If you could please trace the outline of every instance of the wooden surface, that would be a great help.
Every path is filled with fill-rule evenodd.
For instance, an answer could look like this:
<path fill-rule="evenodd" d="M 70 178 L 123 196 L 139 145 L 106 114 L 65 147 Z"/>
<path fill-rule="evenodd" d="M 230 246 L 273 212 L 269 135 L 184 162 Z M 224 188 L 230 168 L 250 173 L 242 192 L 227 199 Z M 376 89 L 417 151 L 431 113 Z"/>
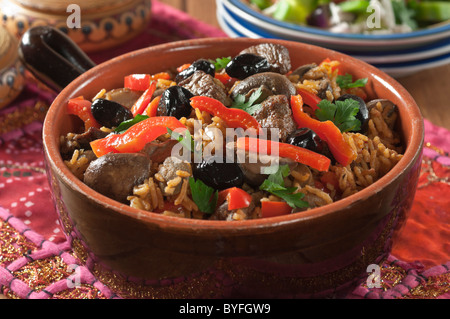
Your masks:
<path fill-rule="evenodd" d="M 431 69 L 397 79 L 409 92 L 413 97 L 420 108 L 424 117 L 437 125 L 450 129 L 450 63 L 445 66 Z M 216 7 L 215 0 L 161 0 L 159 1 L 170 5 L 186 12 L 197 19 L 220 28 L 216 18 Z"/>

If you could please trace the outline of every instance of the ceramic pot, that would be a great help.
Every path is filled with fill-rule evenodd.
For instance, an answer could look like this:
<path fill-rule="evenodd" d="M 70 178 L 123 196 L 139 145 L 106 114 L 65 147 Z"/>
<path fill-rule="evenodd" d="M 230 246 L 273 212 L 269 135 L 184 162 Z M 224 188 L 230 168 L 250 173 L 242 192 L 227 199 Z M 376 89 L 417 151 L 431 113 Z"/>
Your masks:
<path fill-rule="evenodd" d="M 118 57 L 88 70 L 64 87 L 49 109 L 43 128 L 43 136 L 49 179 L 55 201 L 66 235 L 78 257 L 102 281 L 123 297 L 138 298 L 189 298 L 236 297 L 271 298 L 328 296 L 342 292 L 368 277 L 367 266 L 378 263 L 389 253 L 393 234 L 400 229 L 412 204 L 420 171 L 424 132 L 423 120 L 418 107 L 408 92 L 389 76 L 365 63 L 340 53 L 302 43 L 264 39 L 235 39 L 222 38 L 181 41 L 150 47 Z M 357 78 L 368 78 L 367 91 L 370 98 L 380 97 L 390 99 L 398 106 L 400 117 L 399 126 L 406 148 L 403 158 L 390 172 L 378 181 L 360 192 L 329 205 L 299 213 L 269 218 L 233 222 L 185 219 L 161 215 L 131 208 L 95 192 L 74 176 L 65 165 L 61 157 L 59 147 L 60 136 L 75 130 L 80 123 L 66 112 L 67 100 L 81 95 L 87 97 L 95 96 L 103 87 L 107 90 L 122 87 L 124 76 L 133 73 L 155 73 L 203 58 L 214 58 L 235 55 L 243 49 L 262 42 L 280 43 L 290 50 L 293 67 L 330 58 L 339 61 L 343 71 L 353 74 Z"/>
<path fill-rule="evenodd" d="M 52 26 L 63 31 L 85 52 L 92 52 L 111 48 L 121 44 L 133 38 L 143 31 L 150 21 L 151 15 L 151 0 L 101 0 L 93 1 L 81 0 L 76 2 L 69 0 L 43 0 L 39 1 L 29 0 L 0 0 L 0 10 L 3 24 L 9 32 L 19 38 L 30 28 L 36 26 Z"/>
<path fill-rule="evenodd" d="M 4 27 L 0 27 L 0 109 L 8 105 L 20 94 L 25 84 L 24 69 L 23 65 L 18 56 L 18 40 L 10 34 Z"/>

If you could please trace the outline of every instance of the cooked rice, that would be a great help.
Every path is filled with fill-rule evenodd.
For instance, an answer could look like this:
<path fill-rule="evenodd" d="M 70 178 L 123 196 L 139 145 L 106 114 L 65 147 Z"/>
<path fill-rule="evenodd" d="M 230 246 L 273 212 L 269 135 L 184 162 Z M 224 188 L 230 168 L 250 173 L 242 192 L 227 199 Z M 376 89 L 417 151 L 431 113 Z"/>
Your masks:
<path fill-rule="evenodd" d="M 338 165 L 332 166 L 331 170 L 335 173 L 338 178 L 340 190 L 342 191 L 342 197 L 347 197 L 370 185 L 383 176 L 395 166 L 403 156 L 394 150 L 388 148 L 383 144 L 378 136 L 371 138 L 358 133 L 345 133 L 344 136 L 347 141 L 357 153 L 357 157 L 352 164 L 345 167 Z"/>
<path fill-rule="evenodd" d="M 84 172 L 85 172 L 90 163 L 90 161 L 88 157 L 84 155 L 84 150 L 78 149 L 76 149 L 73 154 L 71 159 L 69 160 L 64 161 L 66 165 L 75 176 L 80 179 L 83 180 L 84 176 Z"/>
<path fill-rule="evenodd" d="M 166 89 L 172 86 L 175 86 L 176 84 L 176 82 L 170 80 L 162 79 L 157 79 L 156 88 L 159 89 Z"/>
<path fill-rule="evenodd" d="M 402 158 L 400 144 L 400 139 L 392 130 L 383 113 L 380 104 L 370 110 L 370 118 L 368 128 L 368 136 L 358 133 L 343 133 L 344 138 L 357 154 L 357 158 L 348 166 L 333 165 L 330 170 L 335 173 L 338 181 L 338 189 L 328 182 L 323 189 L 317 188 L 313 181 L 320 179 L 320 173 L 313 170 L 301 164 L 291 171 L 290 176 L 286 181 L 286 187 L 297 187 L 297 191 L 305 194 L 304 200 L 310 204 L 309 209 L 329 204 L 335 200 L 349 196 L 372 184 L 387 173 Z M 205 218 L 190 196 L 189 179 L 191 173 L 180 170 L 176 172 L 177 177 L 169 181 L 165 181 L 161 174 L 155 173 L 141 185 L 136 186 L 133 190 L 133 195 L 129 196 L 130 206 L 148 211 L 163 210 L 165 200 L 183 208 L 178 211 L 164 210 L 162 215 L 190 218 Z M 226 126 L 222 119 L 216 117 L 212 117 L 207 113 L 196 110 L 191 118 L 182 118 L 180 121 L 187 126 L 194 137 L 194 121 L 200 121 L 201 125 L 199 136 L 206 136 L 205 131 L 208 127 L 217 127 L 225 133 Z M 66 165 L 80 178 L 89 164 L 88 158 L 81 156 L 82 151 L 77 150 L 70 161 L 66 161 Z M 260 208 L 257 204 L 253 211 L 247 212 L 236 210 L 229 216 L 233 220 L 239 220 L 260 217 Z M 260 200 L 281 201 L 280 197 L 269 195 Z M 201 144 L 204 148 L 212 140 L 208 138 L 204 138 Z M 164 194 L 158 185 L 159 182 L 166 183 Z M 245 190 L 251 193 L 253 189 L 245 184 Z M 179 193 L 175 195 L 175 190 L 181 183 L 181 188 Z"/>
<path fill-rule="evenodd" d="M 326 205 L 332 203 L 333 201 L 329 194 L 328 194 L 322 190 L 317 188 L 310 185 L 306 185 L 306 186 L 300 189 L 299 192 L 301 192 L 305 194 L 304 200 L 308 202 L 310 208 L 318 207 Z"/>
<path fill-rule="evenodd" d="M 150 179 L 146 179 L 144 183 L 133 188 L 133 195 L 127 198 L 130 202 L 130 206 L 148 211 L 151 211 L 159 209 L 163 209 L 164 205 L 164 198 L 159 187 L 155 183 L 153 178 L 148 178 Z"/>
<path fill-rule="evenodd" d="M 381 103 L 370 109 L 370 117 L 367 136 L 359 133 L 343 133 L 345 139 L 358 156 L 350 165 L 344 167 L 338 164 L 331 166 L 330 171 L 335 174 L 337 185 L 331 183 L 321 184 L 321 173 L 302 164 L 298 164 L 285 179 L 285 187 L 295 187 L 297 192 L 305 193 L 304 200 L 308 202 L 311 208 L 327 205 L 334 201 L 351 195 L 374 183 L 392 169 L 402 157 L 401 138 L 395 133 L 394 124 L 397 117 L 387 114 L 387 110 L 383 110 Z M 189 178 L 193 175 L 189 172 L 180 170 L 176 171 L 176 177 L 168 181 L 158 172 L 158 166 L 162 163 L 152 163 L 151 177 L 145 180 L 143 184 L 134 187 L 132 195 L 128 196 L 130 206 L 148 211 L 158 211 L 167 216 L 202 219 L 204 215 L 200 211 L 190 195 Z M 309 71 L 302 82 L 298 82 L 298 76 L 293 75 L 289 77 L 296 87 L 317 94 L 320 88 L 321 80 L 325 74 L 330 82 L 331 91 L 327 91 L 327 99 L 331 101 L 340 97 L 342 91 L 336 82 L 337 72 L 334 68 L 338 62 L 334 61 L 330 63 L 323 63 Z M 222 131 L 224 137 L 227 126 L 223 120 L 206 112 L 195 109 L 188 118 L 180 118 L 180 122 L 186 126 L 193 137 L 203 139 L 195 142 L 198 148 L 205 148 L 213 140 L 207 134 L 209 130 L 216 128 Z M 90 161 L 83 153 L 83 150 L 76 150 L 71 159 L 64 162 L 74 174 L 81 179 Z M 251 210 L 239 209 L 231 212 L 227 219 L 234 220 L 261 218 L 261 207 L 256 203 L 255 207 Z M 166 88 L 176 83 L 169 80 L 158 80 L 157 88 Z M 282 201 L 279 197 L 268 194 L 259 201 Z M 244 184 L 243 189 L 251 194 L 260 191 Z M 165 203 L 172 203 L 177 207 L 168 209 Z M 105 94 L 103 89 L 94 98 L 98 98 Z M 159 141 L 163 141 L 171 137 L 167 134 Z M 201 125 L 197 127 L 195 121 L 199 121 Z"/>
<path fill-rule="evenodd" d="M 106 89 L 101 89 L 103 90 L 100 90 L 92 100 L 93 101 L 97 100 L 97 99 L 101 98 L 105 95 L 106 91 Z"/>
<path fill-rule="evenodd" d="M 179 195 L 177 197 L 174 202 L 175 205 L 179 205 L 182 204 L 187 195 L 187 190 L 189 183 L 187 179 L 184 179 L 183 182 Z M 181 177 L 180 180 L 181 182 Z"/>

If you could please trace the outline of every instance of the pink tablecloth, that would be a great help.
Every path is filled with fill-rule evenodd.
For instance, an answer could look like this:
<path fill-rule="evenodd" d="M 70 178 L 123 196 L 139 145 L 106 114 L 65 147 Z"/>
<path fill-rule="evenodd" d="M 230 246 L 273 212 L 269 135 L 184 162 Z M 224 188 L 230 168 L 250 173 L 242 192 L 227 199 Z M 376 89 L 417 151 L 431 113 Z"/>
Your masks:
<path fill-rule="evenodd" d="M 0 292 L 9 298 L 118 298 L 109 287 L 101 283 L 83 266 L 78 267 L 82 280 L 81 284 L 73 288 L 68 287 L 67 280 L 73 273 L 73 265 L 79 265 L 63 234 L 51 198 L 44 166 L 41 133 L 43 117 L 54 96 L 31 83 L 12 105 L 0 111 Z M 448 179 L 450 175 L 450 131 L 435 126 L 426 120 L 426 144 L 422 175 L 413 208 L 405 227 L 394 243 L 392 254 L 380 264 L 382 288 L 370 289 L 363 283 L 346 298 L 450 298 L 450 187 Z M 225 33 L 154 0 L 153 19 L 148 28 L 142 35 L 117 49 L 91 55 L 92 59 L 98 63 L 128 51 L 169 41 L 200 37 L 224 37 Z"/>

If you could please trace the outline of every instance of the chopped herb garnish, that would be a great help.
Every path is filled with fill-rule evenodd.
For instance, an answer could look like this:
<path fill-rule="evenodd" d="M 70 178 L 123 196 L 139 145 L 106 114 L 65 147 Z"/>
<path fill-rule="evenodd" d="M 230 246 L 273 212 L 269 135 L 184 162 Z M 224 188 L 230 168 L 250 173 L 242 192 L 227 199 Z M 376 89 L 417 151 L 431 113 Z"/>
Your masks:
<path fill-rule="evenodd" d="M 192 198 L 195 203 L 198 207 L 200 211 L 207 214 L 211 214 L 215 211 L 218 199 L 218 191 L 213 188 L 206 185 L 200 179 L 196 180 L 192 177 L 190 177 L 189 182 Z"/>
<path fill-rule="evenodd" d="M 115 129 L 115 133 L 116 133 L 120 134 L 124 132 L 129 128 L 134 125 L 144 120 L 149 118 L 149 116 L 137 114 L 134 118 L 123 122 Z"/>
<path fill-rule="evenodd" d="M 251 115 L 253 115 L 261 108 L 261 104 L 255 104 L 256 101 L 261 97 L 262 93 L 262 88 L 258 88 L 255 92 L 253 92 L 246 103 L 246 99 L 245 95 L 239 94 L 236 96 L 232 104 L 232 108 L 242 109 Z"/>
<path fill-rule="evenodd" d="M 185 136 L 179 133 L 175 132 L 169 128 L 167 128 L 167 130 L 170 135 L 172 139 L 176 140 L 185 148 L 189 151 L 194 153 L 199 152 L 196 148 L 195 146 L 195 142 L 190 133 L 188 129 L 185 130 Z"/>
<path fill-rule="evenodd" d="M 210 60 L 210 62 L 214 64 L 216 71 L 221 71 L 221 70 L 226 68 L 228 64 L 231 60 L 231 57 L 224 57 L 222 58 L 218 58 L 215 60 Z"/>
<path fill-rule="evenodd" d="M 269 175 L 269 177 L 261 184 L 260 189 L 268 192 L 283 199 L 287 204 L 293 208 L 305 208 L 309 206 L 307 202 L 302 200 L 305 194 L 301 193 L 294 193 L 298 189 L 295 187 L 285 187 L 284 178 L 288 176 L 290 172 L 289 165 L 281 165 L 275 173 Z"/>
<path fill-rule="evenodd" d="M 392 1 L 392 7 L 396 21 L 397 24 L 401 24 L 408 25 L 412 30 L 416 30 L 418 28 L 418 24 L 416 20 L 415 19 L 416 11 L 413 9 L 408 7 L 410 4 L 403 1 Z"/>
<path fill-rule="evenodd" d="M 352 75 L 347 73 L 346 75 L 338 75 L 336 79 L 336 82 L 341 89 L 346 89 L 350 88 L 363 87 L 367 84 L 368 80 L 367 78 L 359 79 L 354 82 L 353 83 L 353 79 Z"/>
<path fill-rule="evenodd" d="M 318 108 L 315 112 L 316 117 L 321 121 L 325 121 L 330 120 L 339 128 L 341 132 L 356 131 L 360 130 L 361 122 L 355 117 L 359 111 L 359 103 L 355 100 L 351 99 L 347 99 L 343 101 L 336 101 L 335 104 L 327 100 L 323 100 L 318 104 Z"/>

